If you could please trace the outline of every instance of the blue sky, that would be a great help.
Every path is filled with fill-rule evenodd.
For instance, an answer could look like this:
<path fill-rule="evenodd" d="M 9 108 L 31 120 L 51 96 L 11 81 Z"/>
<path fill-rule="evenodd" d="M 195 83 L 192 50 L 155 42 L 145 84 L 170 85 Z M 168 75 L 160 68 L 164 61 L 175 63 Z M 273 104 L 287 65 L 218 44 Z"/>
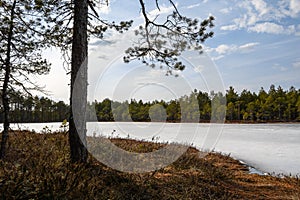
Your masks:
<path fill-rule="evenodd" d="M 189 83 L 191 88 L 200 84 L 199 89 L 208 90 L 214 89 L 213 82 L 205 71 L 210 67 L 214 68 L 218 81 L 222 80 L 224 89 L 232 86 L 239 92 L 246 89 L 256 92 L 263 86 L 268 91 L 270 84 L 281 85 L 285 90 L 294 85 L 298 90 L 300 86 L 300 58 L 299 54 L 300 40 L 300 0 L 213 0 L 191 0 L 187 1 L 174 1 L 183 15 L 195 18 L 203 19 L 210 15 L 215 17 L 214 37 L 208 40 L 204 44 L 206 56 L 212 61 L 200 60 L 196 67 L 202 66 L 200 70 L 195 70 L 202 76 L 192 81 L 195 74 L 188 71 L 183 73 L 184 81 Z M 138 66 L 138 64 L 127 65 L 111 63 L 116 57 L 120 56 L 122 47 L 130 44 L 130 34 L 123 36 L 107 33 L 103 41 L 99 42 L 92 40 L 90 46 L 91 54 L 95 54 L 98 48 L 102 49 L 107 47 L 110 41 L 120 40 L 114 43 L 116 45 L 101 56 L 105 58 L 111 62 L 98 60 L 99 65 L 110 65 L 111 74 L 104 74 L 110 77 L 106 82 L 101 83 L 108 91 L 101 94 L 101 98 L 110 97 L 109 91 L 118 90 L 118 87 L 111 88 L 107 87 L 114 84 L 109 81 L 114 81 L 120 85 L 124 85 L 135 77 L 146 76 L 150 73 L 155 77 L 156 83 L 163 82 L 161 78 L 157 78 L 158 68 L 153 71 L 142 65 L 143 70 L 132 71 L 133 65 Z M 54 100 L 69 100 L 68 77 L 63 69 L 59 53 L 55 50 L 47 50 L 44 55 L 53 63 L 52 69 L 49 75 L 38 78 L 39 82 L 49 90 Z M 109 6 L 100 6 L 100 14 L 103 18 L 116 21 L 134 19 L 133 28 L 143 23 L 140 11 L 140 7 L 137 0 L 111 0 Z M 154 6 L 146 1 L 147 10 L 150 16 L 154 17 L 158 15 L 162 18 L 172 11 L 172 6 L 165 0 L 160 0 L 161 13 Z M 99 88 L 99 69 L 95 66 L 89 66 L 91 75 L 98 75 L 97 82 Z M 156 91 L 157 96 L 162 95 L 162 92 Z M 187 94 L 189 89 L 183 89 Z M 132 91 L 139 91 L 139 89 L 132 89 Z M 123 75 L 126 79 L 119 78 Z M 177 79 L 178 85 L 182 85 Z M 171 80 L 170 85 L 175 84 Z M 150 92 L 145 89 L 144 93 Z M 90 81 L 96 82 L 92 78 Z M 176 91 L 175 87 L 172 91 Z"/>

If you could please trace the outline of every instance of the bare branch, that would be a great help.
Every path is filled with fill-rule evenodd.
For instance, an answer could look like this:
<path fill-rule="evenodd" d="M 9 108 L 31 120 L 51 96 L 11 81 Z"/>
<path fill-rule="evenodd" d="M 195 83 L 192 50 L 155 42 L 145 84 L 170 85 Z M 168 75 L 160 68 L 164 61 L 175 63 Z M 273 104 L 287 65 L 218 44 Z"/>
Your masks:
<path fill-rule="evenodd" d="M 182 17 L 179 12 L 177 8 L 177 7 L 172 0 L 169 0 L 169 1 L 172 5 L 177 14 L 181 17 Z"/>
<path fill-rule="evenodd" d="M 159 5 L 158 0 L 156 0 L 156 6 L 159 11 L 160 11 L 160 9 Z"/>
<path fill-rule="evenodd" d="M 168 15 L 165 21 L 161 23 L 156 22 L 157 16 L 153 20 L 149 19 L 144 1 L 145 0 L 139 0 L 141 8 L 141 12 L 145 22 L 144 26 L 140 26 L 138 30 L 135 30 L 135 34 L 140 37 L 133 45 L 133 47 L 128 48 L 126 52 L 127 56 L 123 58 L 124 62 L 129 62 L 136 59 L 140 60 L 144 63 L 152 67 L 153 67 L 159 63 L 161 68 L 164 64 L 167 68 L 167 74 L 171 74 L 173 70 L 183 70 L 185 67 L 182 62 L 178 61 L 177 57 L 181 55 L 182 52 L 191 49 L 197 50 L 202 54 L 202 48 L 201 44 L 207 39 L 213 36 L 213 31 L 207 31 L 208 28 L 212 28 L 214 18 L 211 16 L 201 22 L 197 19 L 192 19 L 181 15 L 175 4 L 172 0 L 168 0 L 174 9 L 173 13 Z M 154 1 L 159 9 L 158 0 Z"/>
<path fill-rule="evenodd" d="M 99 16 L 94 7 L 93 1 L 92 3 L 90 0 L 88 2 L 88 4 L 90 8 L 93 12 L 96 17 L 99 18 Z"/>

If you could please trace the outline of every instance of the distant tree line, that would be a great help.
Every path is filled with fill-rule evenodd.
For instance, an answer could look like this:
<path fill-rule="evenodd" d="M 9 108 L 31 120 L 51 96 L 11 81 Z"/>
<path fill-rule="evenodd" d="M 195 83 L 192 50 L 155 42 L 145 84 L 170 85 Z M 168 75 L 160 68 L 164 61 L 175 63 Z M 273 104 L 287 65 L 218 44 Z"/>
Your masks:
<path fill-rule="evenodd" d="M 296 90 L 293 86 L 287 91 L 283 90 L 281 86 L 276 87 L 273 85 L 271 85 L 267 93 L 262 87 L 258 93 L 259 94 L 253 93 L 247 90 L 243 90 L 240 95 L 235 92 L 233 87 L 230 87 L 227 91 L 226 97 L 227 101 L 227 113 L 226 120 L 239 120 L 259 122 L 270 121 L 300 121 L 300 90 Z"/>
<path fill-rule="evenodd" d="M 69 106 L 62 101 L 56 102 L 46 97 L 30 96 L 24 96 L 18 93 L 13 93 L 10 97 L 10 120 L 12 123 L 27 122 L 61 122 L 66 119 L 68 119 L 69 113 Z M 3 115 L 0 115 L 0 122 L 4 121 L 3 120 Z M 1 113 L 3 113 L 3 108 L 1 104 Z"/>
<path fill-rule="evenodd" d="M 122 102 L 111 101 L 110 99 L 105 99 L 101 102 L 96 101 L 90 104 L 89 107 L 96 110 L 97 121 L 156 121 L 150 118 L 151 114 L 162 115 L 164 111 L 166 118 L 156 118 L 172 122 L 180 122 L 183 118 L 186 121 L 194 121 L 198 119 L 200 122 L 210 121 L 212 114 L 218 117 L 222 117 L 222 112 L 226 109 L 226 121 L 247 122 L 276 122 L 300 121 L 300 91 L 292 87 L 287 91 L 283 90 L 281 86 L 277 88 L 272 84 L 267 92 L 262 87 L 257 94 L 248 90 L 243 90 L 239 95 L 232 86 L 227 90 L 225 96 L 221 93 L 208 93 L 195 90 L 189 95 L 182 96 L 178 99 L 166 102 L 162 100 L 149 102 L 138 101 L 134 99 L 120 103 Z M 162 105 L 164 110 L 159 109 L 153 105 Z M 226 104 L 220 102 L 216 102 L 226 98 Z M 212 109 L 212 102 L 214 102 Z"/>
<path fill-rule="evenodd" d="M 163 100 L 157 100 L 150 102 L 144 102 L 140 100 L 131 99 L 130 101 L 126 101 L 122 102 L 112 101 L 106 98 L 101 102 L 96 101 L 89 105 L 90 109 L 95 109 L 98 122 L 99 121 L 155 121 L 159 121 L 180 122 L 183 117 L 187 121 L 199 121 L 199 119 L 205 120 L 209 120 L 211 115 L 211 101 L 210 97 L 208 93 L 204 93 L 200 91 L 195 90 L 189 95 L 185 95 L 176 100 L 172 100 L 167 102 Z M 89 116 L 88 119 L 92 119 Z"/>
<path fill-rule="evenodd" d="M 198 121 L 203 122 L 207 122 L 211 120 L 212 115 L 222 118 L 222 113 L 226 110 L 226 121 L 261 122 L 273 122 L 280 121 L 285 122 L 296 121 L 300 121 L 300 90 L 297 90 L 293 87 L 286 91 L 279 87 L 275 88 L 272 84 L 267 92 L 262 87 L 257 94 L 248 90 L 244 90 L 239 94 L 235 91 L 233 87 L 229 87 L 225 94 L 212 92 L 209 93 L 196 90 L 192 91 L 190 95 L 185 95 L 177 99 L 168 101 L 158 100 L 147 102 L 133 99 L 123 102 L 113 101 L 107 98 L 100 102 L 96 101 L 88 103 L 89 112 L 87 112 L 87 119 L 90 121 L 94 120 L 101 121 L 159 121 L 180 122 L 184 120 L 186 122 L 193 122 Z M 56 102 L 46 97 L 31 96 L 25 97 L 19 94 L 15 94 L 10 97 L 11 107 L 11 122 L 58 122 L 68 118 L 69 114 L 69 106 L 62 101 Z M 92 113 L 96 114 L 96 119 L 92 117 Z M 226 102 L 218 102 L 226 99 Z M 0 115 L 0 121 L 4 120 Z"/>

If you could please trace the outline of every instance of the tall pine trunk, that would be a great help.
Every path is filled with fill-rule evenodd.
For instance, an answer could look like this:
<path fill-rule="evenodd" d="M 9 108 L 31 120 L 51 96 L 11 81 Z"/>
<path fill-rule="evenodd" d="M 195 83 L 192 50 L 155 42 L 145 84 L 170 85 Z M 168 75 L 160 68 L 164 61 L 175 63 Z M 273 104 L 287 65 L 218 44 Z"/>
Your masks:
<path fill-rule="evenodd" d="M 74 0 L 74 14 L 73 37 L 72 50 L 71 73 L 71 88 L 70 109 L 69 132 L 69 139 L 71 154 L 71 162 L 79 162 L 83 163 L 87 162 L 88 153 L 86 147 L 86 115 L 87 93 L 87 56 L 88 48 L 87 33 L 88 11 L 88 0 Z"/>
<path fill-rule="evenodd" d="M 10 23 L 7 41 L 6 57 L 4 69 L 5 69 L 5 74 L 2 91 L 2 100 L 4 112 L 4 117 L 3 128 L 1 144 L 0 153 L 0 159 L 4 159 L 4 158 L 6 154 L 6 146 L 9 134 L 9 128 L 10 124 L 9 115 L 10 110 L 9 109 L 9 97 L 8 92 L 9 80 L 11 72 L 11 47 L 13 31 L 14 26 L 13 22 L 15 13 L 16 1 L 17 0 L 14 0 L 11 10 L 10 21 Z"/>

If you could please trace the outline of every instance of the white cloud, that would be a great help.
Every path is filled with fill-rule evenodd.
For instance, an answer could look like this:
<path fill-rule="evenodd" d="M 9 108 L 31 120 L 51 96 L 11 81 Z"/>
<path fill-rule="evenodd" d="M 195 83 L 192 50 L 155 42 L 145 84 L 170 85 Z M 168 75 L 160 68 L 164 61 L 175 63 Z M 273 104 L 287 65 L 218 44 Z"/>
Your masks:
<path fill-rule="evenodd" d="M 254 42 L 252 43 L 248 43 L 240 46 L 239 49 L 240 50 L 244 51 L 248 51 L 253 50 L 255 46 L 259 45 L 259 43 L 258 42 Z"/>
<path fill-rule="evenodd" d="M 247 43 L 239 46 L 237 45 L 230 45 L 222 44 L 215 48 L 210 50 L 210 53 L 215 52 L 218 54 L 215 58 L 214 56 L 214 60 L 218 60 L 224 57 L 224 55 L 226 55 L 237 52 L 242 53 L 246 53 L 251 51 L 260 43 L 256 42 L 250 42 L 252 43 Z"/>
<path fill-rule="evenodd" d="M 250 24 L 250 26 L 255 24 L 259 21 L 259 17 L 257 15 L 253 14 L 251 15 L 249 15 L 247 25 L 249 26 Z"/>
<path fill-rule="evenodd" d="M 278 1 L 278 8 L 276 13 L 278 17 L 278 19 L 284 18 L 286 17 L 290 17 L 295 18 L 299 17 L 298 15 L 300 12 L 300 1 L 298 0 L 280 0 L 282 1 Z"/>
<path fill-rule="evenodd" d="M 198 3 L 196 4 L 194 4 L 187 6 L 187 9 L 191 9 L 197 7 L 198 7 L 202 4 Z"/>
<path fill-rule="evenodd" d="M 226 54 L 232 51 L 235 47 L 236 46 L 230 46 L 223 44 L 221 45 L 220 45 L 214 50 L 219 54 Z"/>
<path fill-rule="evenodd" d="M 220 10 L 221 13 L 226 14 L 230 13 L 232 10 L 231 6 L 230 8 L 224 8 Z"/>
<path fill-rule="evenodd" d="M 296 29 L 294 25 L 292 25 L 285 27 L 281 25 L 274 23 L 268 22 L 264 22 L 266 23 L 261 23 L 254 25 L 256 26 L 250 27 L 247 29 L 252 32 L 262 33 L 279 34 L 288 34 L 286 35 L 294 34 L 296 31 Z"/>
<path fill-rule="evenodd" d="M 295 69 L 300 69 L 300 61 L 296 62 L 295 62 L 292 64 Z"/>
<path fill-rule="evenodd" d="M 287 18 L 291 18 L 298 19 L 300 12 L 300 0 L 280 0 L 276 2 L 272 3 L 264 0 L 252 0 L 250 1 L 240 1 L 234 9 L 239 10 L 237 13 L 241 13 L 240 15 L 232 20 L 232 24 L 225 25 L 221 27 L 221 30 L 231 31 L 241 29 L 245 29 L 252 32 L 262 33 L 277 34 L 291 34 L 300 35 L 300 31 L 297 31 L 296 24 L 295 24 Z M 227 9 L 222 9 L 222 12 L 227 12 Z"/>
<path fill-rule="evenodd" d="M 296 33 L 296 29 L 295 25 L 291 25 L 287 27 L 286 30 L 286 34 L 292 34 Z"/>
<path fill-rule="evenodd" d="M 237 18 L 233 20 L 234 24 L 241 28 L 246 28 L 247 26 L 248 17 L 245 13 L 242 17 L 238 18 Z"/>
<path fill-rule="evenodd" d="M 174 7 L 172 6 L 166 7 L 168 6 L 163 5 L 159 7 L 161 8 L 159 9 L 157 8 L 151 11 L 150 11 L 148 16 L 150 20 L 151 20 L 155 19 L 158 15 L 164 14 L 168 14 L 172 12 L 174 9 Z M 178 5 L 176 2 L 175 6 L 177 7 Z"/>
<path fill-rule="evenodd" d="M 300 0 L 291 0 L 290 3 L 289 7 L 292 15 L 295 16 L 297 16 L 298 13 L 300 13 Z"/>
<path fill-rule="evenodd" d="M 257 11 L 258 11 L 260 16 L 261 16 L 269 12 L 269 9 L 267 3 L 262 0 L 252 0 L 251 2 L 254 6 Z"/>
<path fill-rule="evenodd" d="M 249 28 L 250 31 L 260 33 L 265 33 L 280 34 L 284 33 L 284 27 L 280 25 L 273 23 L 269 22 L 265 22 L 265 23 L 256 24 L 255 26 Z"/>
<path fill-rule="evenodd" d="M 102 4 L 98 6 L 99 8 L 100 15 L 101 14 L 108 14 L 112 11 L 111 10 L 110 4 Z"/>
<path fill-rule="evenodd" d="M 219 29 L 227 31 L 237 30 L 238 28 L 238 26 L 234 24 L 233 25 L 229 25 L 223 26 Z"/>

